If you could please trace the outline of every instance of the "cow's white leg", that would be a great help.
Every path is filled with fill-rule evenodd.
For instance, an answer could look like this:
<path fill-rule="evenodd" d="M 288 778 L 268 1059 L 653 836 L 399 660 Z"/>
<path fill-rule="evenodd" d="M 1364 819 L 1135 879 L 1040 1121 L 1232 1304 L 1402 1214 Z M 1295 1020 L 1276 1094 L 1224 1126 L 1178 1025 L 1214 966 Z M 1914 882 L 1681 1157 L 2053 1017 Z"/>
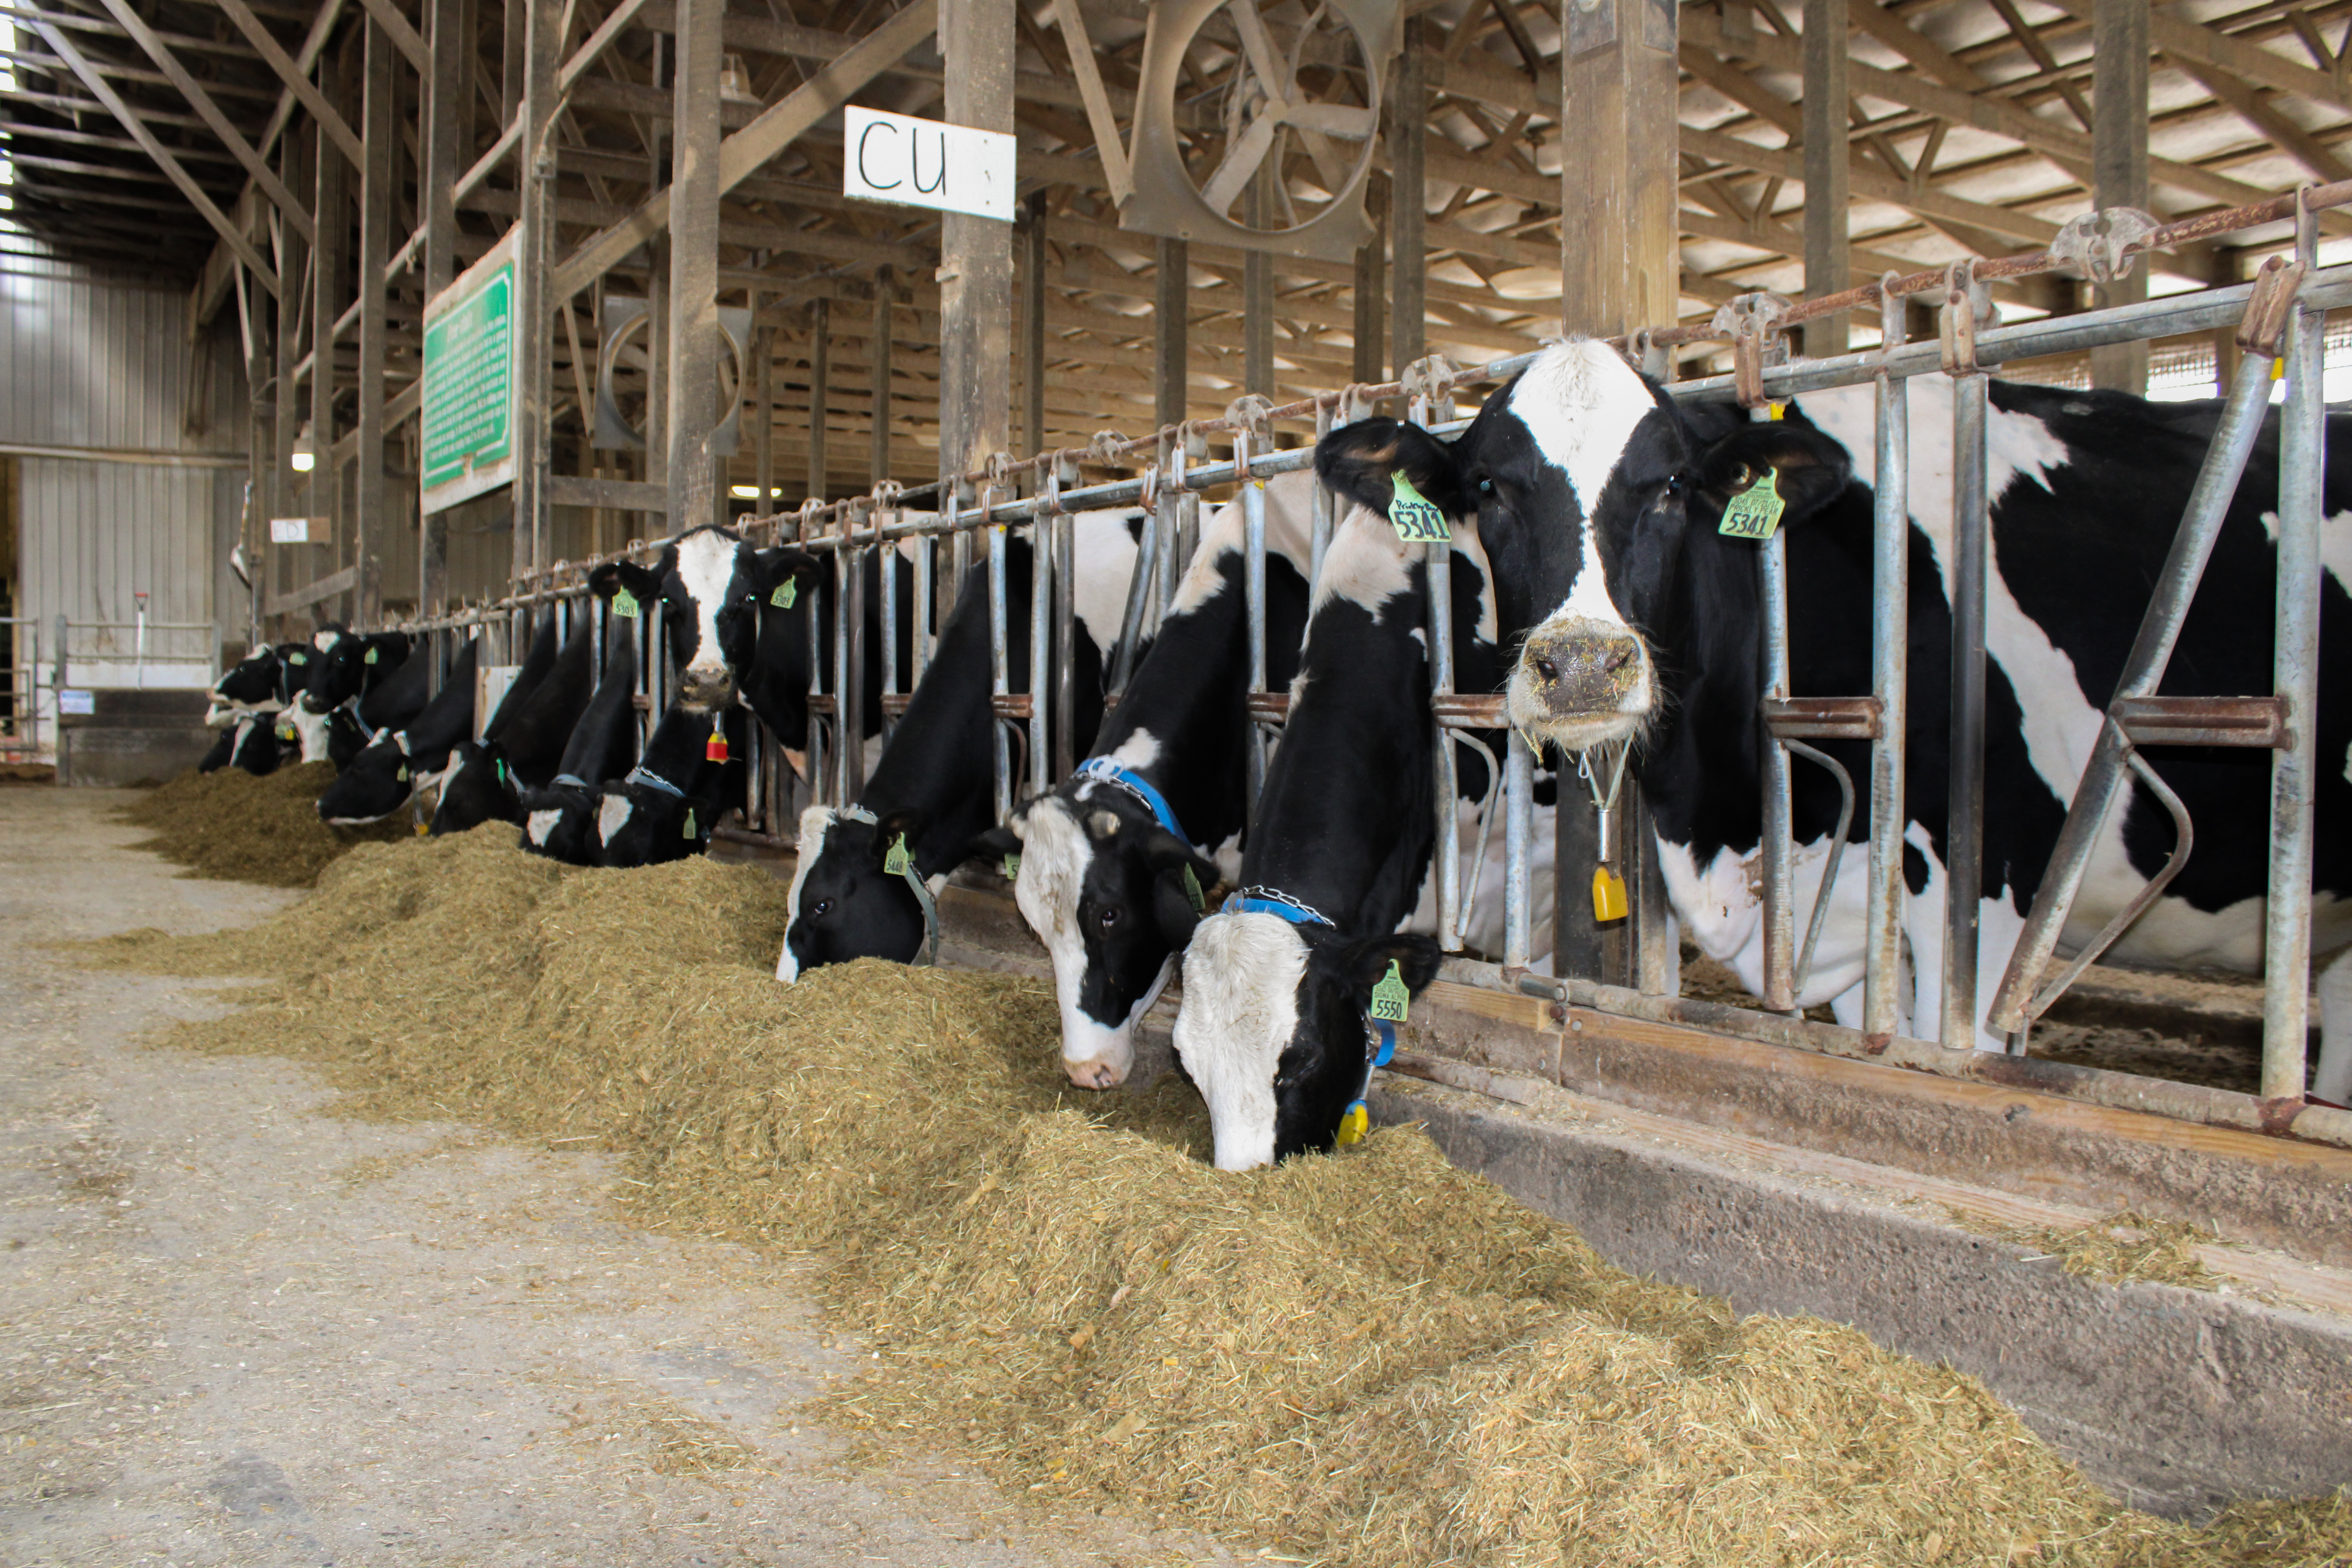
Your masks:
<path fill-rule="evenodd" d="M 2326 963 L 2317 980 L 2323 1042 L 2316 1074 L 2310 1089 L 2313 1096 L 2340 1105 L 2352 1103 L 2352 949 L 2346 949 Z"/>
<path fill-rule="evenodd" d="M 1942 1014 L 1945 869 L 1925 829 L 1916 822 L 1906 826 L 1906 842 L 1924 858 L 1927 869 L 1924 887 L 1916 895 L 1906 889 L 1902 923 L 1908 941 L 1912 967 L 1911 1016 L 1914 1037 L 1933 1038 Z"/>
<path fill-rule="evenodd" d="M 1861 1028 L 1863 1022 L 1864 986 L 1856 984 L 1831 999 L 1829 1005 L 1837 1022 L 1843 1026 L 1854 1029 Z"/>

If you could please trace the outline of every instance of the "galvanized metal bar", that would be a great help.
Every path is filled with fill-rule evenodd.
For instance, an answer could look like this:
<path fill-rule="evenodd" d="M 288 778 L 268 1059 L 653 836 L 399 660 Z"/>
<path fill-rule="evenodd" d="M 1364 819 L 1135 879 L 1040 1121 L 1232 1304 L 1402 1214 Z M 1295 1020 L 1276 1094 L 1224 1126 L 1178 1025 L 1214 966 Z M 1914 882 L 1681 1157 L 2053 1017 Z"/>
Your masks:
<path fill-rule="evenodd" d="M 1335 498 L 1327 487 L 1318 482 L 1311 491 L 1309 584 L 1318 578 L 1321 565 L 1329 546 L 1335 524 Z M 1335 426 L 1334 407 L 1328 403 L 1318 403 L 1316 411 L 1316 435 L 1318 447 Z"/>
<path fill-rule="evenodd" d="M 1031 590 L 1028 634 L 1029 656 L 1025 684 L 1030 696 L 1025 755 L 1026 781 L 1030 794 L 1049 787 L 1050 747 L 1048 730 L 1055 591 L 1054 559 L 1057 542 L 1052 520 L 1039 519 L 1031 529 Z"/>
<path fill-rule="evenodd" d="M 812 604 L 806 624 L 809 642 L 809 680 L 804 762 L 812 803 L 850 804 L 834 792 L 834 777 L 826 763 L 825 719 L 819 698 L 824 695 L 829 670 L 827 617 L 838 617 L 841 603 L 836 578 L 829 592 L 822 592 Z"/>
<path fill-rule="evenodd" d="M 1132 676 L 1139 644 L 1146 633 L 1146 623 L 1154 604 L 1153 586 L 1160 575 L 1160 517 L 1156 507 L 1143 510 L 1137 557 L 1123 610 L 1118 643 L 1113 661 L 1109 688 L 1113 694 L 1123 694 Z"/>
<path fill-rule="evenodd" d="M 1762 837 L 1759 848 L 1764 930 L 1762 1002 L 1768 1009 L 1784 1012 L 1796 1008 L 1794 940 L 1791 763 L 1787 750 L 1773 735 L 1759 713 L 1760 736 Z M 1766 701 L 1790 696 L 1790 673 L 1786 584 L 1786 531 L 1778 529 L 1758 547 L 1757 563 L 1760 616 L 1761 668 Z"/>
<path fill-rule="evenodd" d="M 936 609 L 934 580 L 939 541 L 934 537 L 919 538 L 912 565 L 910 605 L 913 616 L 909 637 L 911 679 L 908 690 L 919 686 L 929 665 L 933 648 Z"/>
<path fill-rule="evenodd" d="M 1871 747 L 1869 856 L 1865 904 L 1864 1031 L 1874 1037 L 1890 1037 L 1902 1027 L 1906 1000 L 1900 980 L 1905 886 L 1902 870 L 1906 819 L 1905 784 L 1907 714 L 1908 552 L 1909 545 L 1907 380 L 1883 372 L 1876 377 L 1874 486 L 1872 679 L 1881 722 Z M 1881 310 L 1882 353 L 1904 342 L 1906 304 L 1900 296 L 1884 296 Z"/>
<path fill-rule="evenodd" d="M 1504 795 L 1506 845 L 1504 966 L 1507 969 L 1524 968 L 1530 963 L 1531 930 L 1530 886 L 1534 752 L 1516 727 L 1507 733 Z"/>
<path fill-rule="evenodd" d="M 1254 479 L 1241 487 L 1244 530 L 1244 581 L 1250 692 L 1265 691 L 1268 677 L 1265 616 L 1266 530 L 1265 481 Z M 1247 775 L 1244 822 L 1253 821 L 1268 764 L 1267 736 L 1265 725 L 1254 721 L 1248 723 Z M 1247 437 L 1241 437 L 1244 451 Z"/>
<path fill-rule="evenodd" d="M 893 542 L 877 545 L 877 579 L 880 645 L 878 652 L 882 733 L 887 740 L 897 721 L 889 699 L 900 693 L 899 637 L 900 633 L 897 588 L 900 561 L 899 547 Z M 928 552 L 928 543 L 918 547 Z"/>
<path fill-rule="evenodd" d="M 1462 866 L 1457 822 L 1459 785 L 1458 758 L 1451 731 L 1433 713 L 1430 719 L 1434 745 L 1434 863 L 1436 891 L 1436 939 L 1444 952 L 1461 952 Z M 1453 547 L 1449 540 L 1423 546 L 1432 698 L 1441 698 L 1454 691 L 1451 562 Z M 1427 426 L 1432 411 L 1425 394 L 1413 396 L 1408 413 L 1412 423 Z"/>
<path fill-rule="evenodd" d="M 840 779 L 840 798 L 845 802 L 856 800 L 863 790 L 866 605 L 866 576 L 862 553 L 845 545 L 835 552 L 835 561 L 845 564 L 841 616 L 837 616 L 835 691 L 837 700 L 835 735 Z M 839 523 L 845 536 L 849 531 L 855 511 L 845 508 Z"/>
<path fill-rule="evenodd" d="M 1179 578 L 1188 558 L 1181 553 L 1181 497 L 1163 482 L 1156 498 L 1156 505 L 1159 559 L 1156 574 L 1156 606 L 1151 622 L 1155 633 L 1171 607 Z"/>
<path fill-rule="evenodd" d="M 2305 1095 L 2312 928 L 2313 806 L 2318 778 L 2318 648 L 2322 582 L 2320 554 L 2326 452 L 2323 350 L 2326 312 L 2303 303 L 2294 312 L 2285 353 L 2286 394 L 2282 417 L 2274 616 L 2273 692 L 2286 707 L 2289 742 L 2273 752 L 2265 938 L 2263 1038 L 2260 1094 L 2265 1101 L 2296 1103 Z M 2352 1097 L 2352 1081 L 2316 1084 L 2317 1096 L 2338 1102 Z M 2315 231 L 2307 212 L 2299 226 L 2298 254 L 2308 264 Z"/>
<path fill-rule="evenodd" d="M 1052 517 L 1054 677 L 1052 731 L 1052 773 L 1034 785 L 1039 792 L 1067 777 L 1076 765 L 1076 562 L 1075 517 L 1064 511 Z"/>
<path fill-rule="evenodd" d="M 1986 452 L 1987 377 L 1979 371 L 1953 377 L 1953 571 L 1950 669 L 1950 769 L 1945 848 L 1947 891 L 1939 1042 L 1948 1049 L 1973 1048 L 1979 1023 L 1977 966 L 1979 948 L 1986 671 L 1985 616 L 1990 542 Z"/>
<path fill-rule="evenodd" d="M 999 523 L 988 529 L 986 587 L 991 636 L 992 696 L 999 699 L 1009 695 L 1009 630 L 1006 578 L 1007 528 Z M 996 702 L 990 704 L 989 723 L 992 747 L 995 817 L 1000 824 L 1008 819 L 1013 803 L 1010 737 L 1004 721 L 998 716 Z"/>

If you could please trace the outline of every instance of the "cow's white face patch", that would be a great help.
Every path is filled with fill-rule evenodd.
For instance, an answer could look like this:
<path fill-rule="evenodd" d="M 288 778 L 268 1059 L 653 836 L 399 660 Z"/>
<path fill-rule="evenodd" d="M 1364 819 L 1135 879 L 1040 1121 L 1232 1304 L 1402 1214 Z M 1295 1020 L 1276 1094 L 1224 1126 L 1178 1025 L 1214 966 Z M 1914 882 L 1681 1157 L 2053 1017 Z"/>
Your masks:
<path fill-rule="evenodd" d="M 716 532 L 691 534 L 677 543 L 677 570 L 694 607 L 698 629 L 697 647 L 686 671 L 713 680 L 722 677 L 727 663 L 719 647 L 717 618 L 734 578 L 739 542 Z"/>
<path fill-rule="evenodd" d="M 604 795 L 598 815 L 599 841 L 609 846 L 633 816 L 634 803 L 625 793 L 614 793 Z"/>
<path fill-rule="evenodd" d="M 530 842 L 535 846 L 544 847 L 562 816 L 561 809 L 540 809 L 530 812 L 526 824 L 526 831 Z"/>
<path fill-rule="evenodd" d="M 291 720 L 299 739 L 301 762 L 306 763 L 330 760 L 329 741 L 331 727 L 331 715 L 311 712 L 305 705 L 298 704 L 285 710 L 285 716 Z"/>
<path fill-rule="evenodd" d="M 1108 1026 L 1087 1016 L 1080 1005 L 1089 961 L 1076 916 L 1081 890 L 1094 858 L 1093 845 L 1061 796 L 1041 796 L 1011 824 L 1023 844 L 1020 875 L 1013 883 L 1016 904 L 1052 961 L 1062 1027 L 1062 1052 L 1066 1072 L 1082 1088 L 1105 1089 L 1124 1081 L 1132 1065 L 1132 1025 L 1157 995 L 1159 985 L 1120 1026 Z"/>
<path fill-rule="evenodd" d="M 1276 1131 L 1276 1073 L 1282 1053 L 1297 1031 L 1298 990 L 1307 958 L 1306 942 L 1287 921 L 1258 913 L 1219 913 L 1201 921 L 1184 955 L 1184 999 L 1174 1027 L 1174 1046 L 1200 1089 L 1212 1118 L 1216 1167 L 1232 1172 L 1273 1163 Z"/>
<path fill-rule="evenodd" d="M 814 805 L 803 810 L 797 829 L 795 873 L 787 898 L 786 937 L 782 944 L 775 977 L 781 984 L 793 984 L 799 979 L 798 963 L 790 944 L 790 930 L 798 918 L 803 889 L 810 870 L 824 851 L 826 837 L 836 817 L 833 807 Z"/>
<path fill-rule="evenodd" d="M 1161 752 L 1160 742 L 1148 729 L 1139 727 L 1116 748 L 1107 754 L 1107 760 L 1130 771 L 1139 772 L 1151 766 L 1159 758 Z"/>
<path fill-rule="evenodd" d="M 1551 611 L 1546 624 L 1571 618 L 1596 621 L 1616 629 L 1627 626 L 1609 593 L 1593 521 L 1611 476 L 1642 421 L 1656 409 L 1656 402 L 1638 374 L 1612 347 L 1595 341 L 1565 342 L 1539 356 L 1512 386 L 1508 407 L 1527 426 L 1544 459 L 1564 471 L 1581 508 L 1580 565 L 1567 598 Z"/>

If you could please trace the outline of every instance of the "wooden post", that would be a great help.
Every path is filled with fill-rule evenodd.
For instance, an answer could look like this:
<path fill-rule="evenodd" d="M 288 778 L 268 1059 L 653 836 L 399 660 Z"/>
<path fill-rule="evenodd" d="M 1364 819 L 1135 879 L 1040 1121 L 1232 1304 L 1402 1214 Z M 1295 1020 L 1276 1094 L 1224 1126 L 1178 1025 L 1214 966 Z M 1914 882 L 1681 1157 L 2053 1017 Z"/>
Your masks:
<path fill-rule="evenodd" d="M 2148 0 L 2095 0 L 2093 16 L 2094 205 L 2147 207 L 2150 199 L 2147 131 L 2150 51 Z M 2145 395 L 2148 360 L 2148 344 L 2140 342 L 2097 346 L 2089 353 L 2093 385 Z M 2139 258 L 2128 277 L 2097 288 L 2101 306 L 2120 306 L 2146 300 L 2148 258 Z"/>
<path fill-rule="evenodd" d="M 1383 325 L 1386 314 L 1385 252 L 1388 201 L 1386 177 L 1374 173 L 1366 183 L 1366 213 L 1372 225 L 1371 237 L 1355 253 L 1353 290 L 1353 380 L 1360 384 L 1375 384 L 1384 379 Z"/>
<path fill-rule="evenodd" d="M 774 465 L 773 435 L 774 411 L 772 387 L 773 329 L 761 325 L 753 333 L 751 348 L 753 396 L 754 518 L 764 521 L 773 514 Z"/>
<path fill-rule="evenodd" d="M 807 447 L 808 474 L 807 496 L 823 501 L 828 496 L 827 440 L 830 407 L 830 299 L 821 297 L 812 302 L 810 309 L 811 342 L 809 412 Z"/>
<path fill-rule="evenodd" d="M 365 23 L 362 131 L 367 154 L 362 172 L 359 250 L 356 279 L 360 305 L 353 549 L 356 618 L 362 625 L 374 626 L 382 613 L 381 562 L 391 516 L 385 473 L 386 268 L 399 143 L 394 117 L 394 44 L 372 16 Z"/>
<path fill-rule="evenodd" d="M 1042 193 L 1032 196 L 1026 205 L 1024 261 L 1023 279 L 1023 355 L 1024 405 L 1024 437 L 1027 452 L 1034 454 L 1045 447 L 1045 270 L 1047 263 L 1045 205 Z"/>
<path fill-rule="evenodd" d="M 1391 175 L 1390 227 L 1391 252 L 1390 358 L 1398 374 L 1425 353 L 1425 239 L 1426 205 L 1424 166 L 1427 112 L 1425 23 L 1416 16 L 1403 23 L 1402 53 L 1388 108 Z M 1578 0 L 1563 0 L 1572 9 Z"/>
<path fill-rule="evenodd" d="M 723 64 L 721 28 L 725 0 L 679 0 L 672 100 L 674 141 L 671 170 L 669 390 L 667 493 L 671 528 L 681 531 L 720 521 L 716 460 L 709 453 L 708 439 L 718 423 L 717 390 L 723 341 L 718 316 L 719 153 L 721 133 L 719 79 Z"/>
<path fill-rule="evenodd" d="M 528 8 L 521 108 L 522 138 L 516 153 L 520 197 L 515 326 L 520 411 L 515 434 L 513 564 L 517 574 L 537 571 L 549 563 L 551 510 L 548 500 L 553 342 L 549 279 L 555 240 L 556 153 L 552 121 L 557 105 L 555 85 L 562 8 L 557 0 L 512 0 Z"/>
<path fill-rule="evenodd" d="M 892 364 L 894 277 L 891 268 L 885 266 L 877 269 L 869 355 L 872 367 L 872 422 L 869 479 L 875 484 L 891 477 L 890 424 Z"/>
<path fill-rule="evenodd" d="M 321 142 L 315 161 L 314 247 L 310 416 L 317 463 L 310 474 L 304 510 L 309 515 L 340 520 L 341 470 L 334 459 L 335 327 L 346 291 L 343 279 L 349 239 L 346 186 L 347 164 L 338 150 Z M 325 575 L 319 564 L 322 557 L 331 562 L 341 551 L 341 527 L 335 526 L 326 552 L 304 551 L 305 582 Z M 323 72 L 324 85 L 334 97 L 335 75 L 331 61 Z M 332 611 L 321 604 L 310 606 L 313 622 L 330 617 Z"/>
<path fill-rule="evenodd" d="M 457 272 L 454 186 L 463 170 L 459 164 L 467 142 L 460 137 L 471 95 L 475 45 L 466 26 L 467 0 L 429 0 L 430 51 L 423 89 L 422 204 L 425 230 L 423 291 L 426 302 L 450 285 Z M 446 512 L 421 514 L 419 543 L 418 614 L 432 616 L 447 596 L 447 531 Z"/>
<path fill-rule="evenodd" d="M 1848 134 L 1848 0 L 1803 0 L 1802 79 L 1805 291 L 1810 298 L 1841 291 L 1849 286 L 1850 143 Z M 1844 353 L 1849 344 L 1849 316 L 1843 312 L 1804 324 L 1804 353 L 1817 358 Z"/>
<path fill-rule="evenodd" d="M 1580 216 L 1562 228 L 1562 323 L 1569 331 L 1606 337 L 1647 325 L 1674 323 L 1678 314 L 1679 285 L 1676 261 L 1678 170 L 1676 16 L 1672 0 L 1597 0 L 1589 10 L 1574 0 L 1564 0 L 1563 143 L 1578 154 L 1562 160 L 1561 211 Z"/>
<path fill-rule="evenodd" d="M 1244 252 L 1243 289 L 1244 310 L 1244 391 L 1271 397 L 1275 395 L 1273 298 L 1273 257 L 1265 251 L 1252 249 Z M 1264 227 L 1272 222 L 1272 184 L 1280 174 L 1271 153 L 1246 187 L 1245 210 L 1252 227 Z"/>
<path fill-rule="evenodd" d="M 1155 327 L 1154 382 L 1155 389 L 1155 426 L 1162 428 L 1183 422 L 1188 417 L 1188 296 L 1189 245 L 1183 240 L 1162 237 L 1156 240 L 1154 323 Z"/>
<path fill-rule="evenodd" d="M 943 479 L 979 469 L 992 454 L 1010 447 L 1013 283 L 1010 226 L 999 220 L 950 213 L 941 218 L 940 471 Z M 1008 134 L 1013 132 L 1014 0 L 958 0 L 940 6 L 938 40 L 945 66 L 945 120 L 950 123 Z"/>
<path fill-rule="evenodd" d="M 299 237 L 290 232 L 285 235 L 281 257 L 282 277 L 299 280 L 295 285 L 283 285 L 276 304 L 274 338 L 274 458 L 268 494 L 271 516 L 296 515 L 299 489 L 305 481 L 291 472 L 289 459 L 303 417 L 303 408 L 295 389 L 294 368 L 300 356 L 299 284 L 308 248 Z M 307 162 L 312 139 L 289 130 L 281 142 L 280 180 L 292 189 L 315 188 Z M 289 578 L 284 548 L 264 544 L 257 579 L 268 583 L 271 593 L 281 595 L 296 585 Z"/>

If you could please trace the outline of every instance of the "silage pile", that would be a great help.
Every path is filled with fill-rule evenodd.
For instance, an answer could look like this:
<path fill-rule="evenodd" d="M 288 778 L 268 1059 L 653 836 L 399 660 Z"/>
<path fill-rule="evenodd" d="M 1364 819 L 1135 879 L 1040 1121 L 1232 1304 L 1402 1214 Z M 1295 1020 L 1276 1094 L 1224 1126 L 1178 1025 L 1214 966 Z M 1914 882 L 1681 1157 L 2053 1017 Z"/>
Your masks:
<path fill-rule="evenodd" d="M 1034 1498 L 1200 1527 L 1307 1560 L 1368 1564 L 2143 1564 L 2341 1562 L 2352 1504 L 2252 1505 L 2195 1531 L 2116 1508 L 1971 1379 L 1879 1351 L 1859 1333 L 1810 1320 L 1739 1319 L 1718 1300 L 1633 1279 L 1603 1264 L 1575 1235 L 1449 1166 L 1418 1131 L 1383 1130 L 1359 1151 L 1238 1177 L 1202 1165 L 1207 1131 L 1188 1089 L 1081 1099 L 1061 1082 L 1048 988 L 1009 977 L 855 963 L 781 989 L 771 979 L 784 889 L 760 871 L 697 859 L 634 872 L 572 871 L 519 853 L 498 830 L 353 852 L 296 911 L 303 941 L 259 944 L 298 969 L 233 1019 L 187 1026 L 171 1043 L 320 1060 L 372 1115 L 482 1120 L 536 1139 L 599 1137 L 625 1159 L 635 1211 L 647 1223 L 734 1237 L 818 1263 L 815 1282 L 880 1357 L 833 1407 L 881 1439 L 962 1447 Z M 249 972 L 254 931 L 182 940 L 142 932 L 93 946 L 100 963 L 193 974 Z"/>
<path fill-rule="evenodd" d="M 154 837 L 135 845 L 187 868 L 188 877 L 248 881 L 275 887 L 307 888 L 315 885 L 323 868 L 361 842 L 391 842 L 414 832 L 410 813 L 401 810 L 381 822 L 356 828 L 336 828 L 319 820 L 315 802 L 337 775 L 331 763 L 287 765 L 258 778 L 232 766 L 209 774 L 184 773 L 121 808 L 121 820 L 154 830 Z"/>

